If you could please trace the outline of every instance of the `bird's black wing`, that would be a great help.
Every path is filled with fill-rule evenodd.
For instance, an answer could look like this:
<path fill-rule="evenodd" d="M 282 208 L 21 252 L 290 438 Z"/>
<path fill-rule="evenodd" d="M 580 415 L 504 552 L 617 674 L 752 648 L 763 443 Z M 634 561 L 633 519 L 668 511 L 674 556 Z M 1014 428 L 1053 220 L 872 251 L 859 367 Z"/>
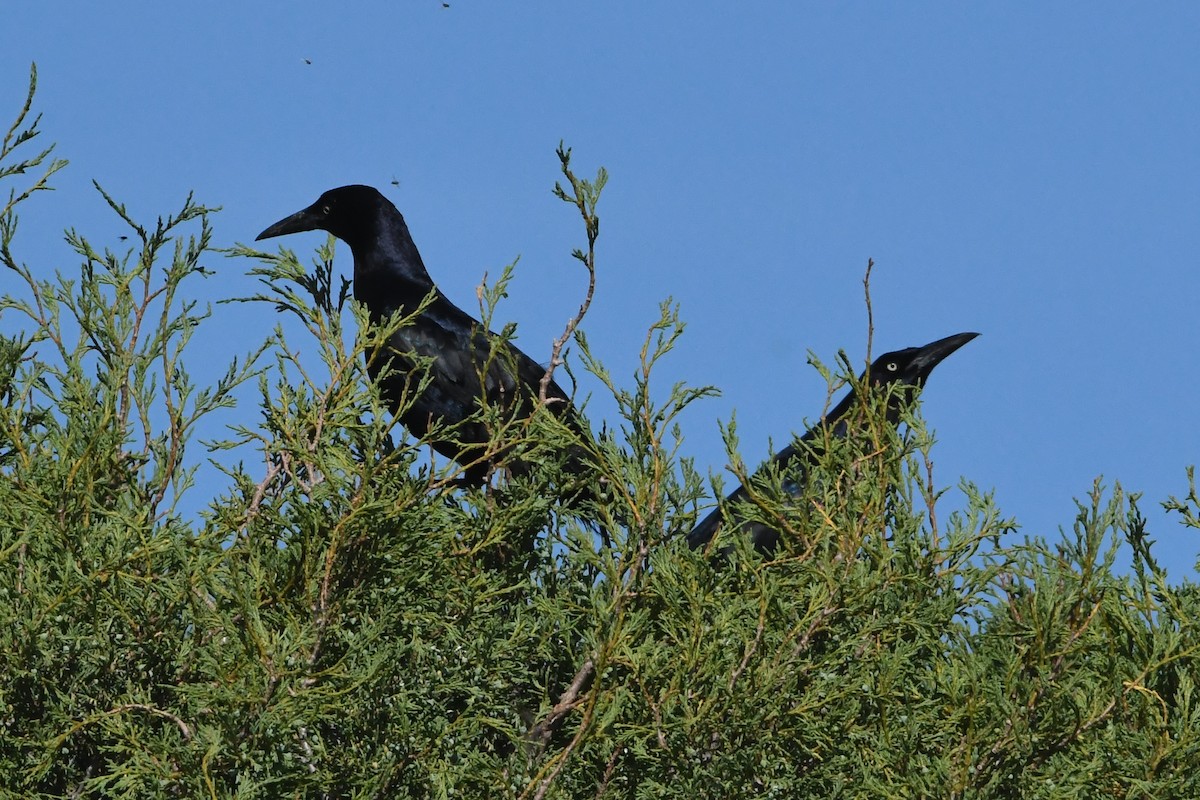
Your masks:
<path fill-rule="evenodd" d="M 481 398 L 512 416 L 528 417 L 534 410 L 545 369 L 510 342 L 504 344 L 496 334 L 483 331 L 478 322 L 444 298 L 437 298 L 425 311 L 389 337 L 386 353 L 368 354 L 368 372 L 379 383 L 385 399 L 399 411 L 401 422 L 418 438 L 426 439 L 435 451 L 468 467 L 467 480 L 477 483 L 485 479 L 490 465 L 483 458 L 491 433 L 478 415 Z M 553 410 L 567 419 L 571 427 L 582 433 L 583 425 L 564 391 L 553 380 L 546 391 Z M 417 367 L 420 360 L 429 362 L 426 386 L 416 395 L 424 372 Z M 447 428 L 444 437 L 427 438 L 433 426 Z M 528 466 L 520 462 L 508 465 L 516 472 L 525 472 Z"/>

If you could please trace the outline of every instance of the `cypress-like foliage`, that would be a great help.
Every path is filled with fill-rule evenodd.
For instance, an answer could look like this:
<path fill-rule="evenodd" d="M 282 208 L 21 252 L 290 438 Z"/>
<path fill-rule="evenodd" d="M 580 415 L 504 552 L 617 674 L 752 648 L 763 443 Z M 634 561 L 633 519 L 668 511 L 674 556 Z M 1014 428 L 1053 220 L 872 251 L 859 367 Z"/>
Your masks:
<path fill-rule="evenodd" d="M 832 440 L 809 469 L 800 499 L 781 491 L 779 476 L 757 483 L 746 509 L 784 533 L 775 557 L 764 561 L 735 530 L 723 534 L 732 551 L 716 560 L 683 543 L 711 493 L 693 464 L 679 457 L 679 412 L 711 393 L 707 387 L 658 386 L 655 371 L 684 330 L 676 309 L 664 303 L 629 384 L 607 372 L 574 329 L 581 364 L 613 395 L 620 417 L 589 443 L 545 413 L 517 430 L 497 421 L 496 435 L 539 466 L 533 474 L 472 489 L 395 425 L 366 375 L 362 357 L 388 330 L 359 332 L 365 319 L 335 275 L 329 243 L 308 271 L 289 253 L 210 249 L 212 212 L 188 198 L 178 212 L 143 225 L 101 189 L 100 198 L 128 225 L 130 244 L 111 249 L 70 230 L 79 272 L 54 274 L 18 259 L 17 211 L 64 163 L 26 146 L 38 135 L 30 97 L 0 149 L 0 180 L 13 186 L 0 220 L 4 281 L 0 346 L 0 796 L 16 798 L 355 798 L 942 797 L 955 798 L 1200 797 L 1199 596 L 1193 583 L 1172 581 L 1155 559 L 1134 494 L 1094 485 L 1065 537 L 1019 539 L 991 496 L 964 480 L 965 511 L 940 516 L 928 436 L 915 410 L 898 433 L 876 405 L 862 408 L 864 437 Z M 220 258 L 221 269 L 250 267 L 264 282 L 257 299 L 281 309 L 289 325 L 246 353 L 215 353 L 193 288 Z M 584 444 L 604 486 L 589 508 L 563 513 L 546 487 L 563 485 L 558 454 Z M 594 279 L 601 175 L 578 180 L 563 149 L 561 197 L 581 212 L 588 244 L 576 254 Z M 1189 475 L 1189 494 L 1168 504 L 1188 527 L 1200 527 L 1200 505 Z M 199 359 L 229 362 L 213 386 L 196 385 L 187 369 Z M 222 490 L 193 482 L 197 465 L 210 456 L 225 472 Z M 511 540 L 543 522 L 529 558 L 509 558 Z M 508 273 L 480 293 L 485 318 L 502 296 Z M 848 361 L 826 373 L 832 390 L 857 372 Z M 730 460 L 746 480 L 732 424 L 726 429 Z"/>

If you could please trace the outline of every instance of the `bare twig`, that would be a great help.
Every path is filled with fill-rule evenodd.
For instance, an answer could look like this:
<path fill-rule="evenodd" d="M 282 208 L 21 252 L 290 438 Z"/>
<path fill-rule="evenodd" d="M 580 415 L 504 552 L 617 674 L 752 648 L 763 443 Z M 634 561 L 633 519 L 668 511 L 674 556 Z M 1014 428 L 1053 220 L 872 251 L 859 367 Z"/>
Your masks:
<path fill-rule="evenodd" d="M 866 353 L 866 363 L 871 364 L 871 353 L 874 331 L 873 312 L 870 289 L 870 280 L 874 265 L 873 259 L 869 257 L 863 280 L 868 326 L 868 335 Z"/>
<path fill-rule="evenodd" d="M 116 706 L 106 713 L 114 715 L 133 710 L 140 710 L 169 720 L 175 723 L 180 730 L 185 740 L 190 740 L 192 736 L 192 732 L 190 726 L 183 720 L 179 717 L 156 707 L 140 703 L 130 703 Z"/>
<path fill-rule="evenodd" d="M 548 740 L 567 713 L 576 706 L 580 694 L 595 670 L 595 657 L 589 657 L 577 672 L 568 688 L 563 692 L 558 701 L 545 718 L 536 724 L 525 736 L 528 741 L 543 744 Z"/>
<path fill-rule="evenodd" d="M 616 763 L 623 748 L 618 745 L 613 751 L 606 765 L 603 776 L 597 787 L 596 798 L 602 797 L 614 773 L 615 769 Z"/>
<path fill-rule="evenodd" d="M 939 529 L 936 511 L 937 493 L 934 488 L 933 462 L 926 451 L 924 458 L 926 473 L 926 483 L 925 490 L 932 542 L 934 552 L 940 552 L 939 537 Z"/>
<path fill-rule="evenodd" d="M 561 336 L 554 340 L 550 362 L 541 380 L 539 390 L 539 399 L 542 404 L 548 403 L 547 393 L 555 369 L 563 364 L 562 351 L 587 312 L 593 299 L 595 287 L 595 245 L 599 230 L 599 219 L 595 212 L 597 202 L 607 179 L 607 172 L 601 167 L 594 182 L 577 178 L 570 168 L 571 148 L 565 148 L 560 141 L 557 153 L 561 163 L 561 169 L 570 186 L 570 195 L 559 182 L 555 184 L 554 193 L 558 198 L 577 207 L 584 221 L 588 242 L 587 252 L 576 249 L 572 255 L 583 263 L 588 272 L 588 285 L 584 300 L 575 315 L 567 324 Z"/>
<path fill-rule="evenodd" d="M 256 487 L 254 495 L 247 509 L 246 518 L 246 523 L 256 517 L 270 485 L 284 468 L 284 453 L 280 458 L 274 461 L 268 461 L 268 469 L 263 479 Z"/>
<path fill-rule="evenodd" d="M 728 684 L 728 691 L 732 693 L 735 684 L 748 665 L 753 655 L 760 645 L 765 629 L 767 605 L 765 595 L 760 601 L 760 611 L 754 639 L 750 646 L 746 648 L 742 659 L 738 666 L 730 676 Z"/>

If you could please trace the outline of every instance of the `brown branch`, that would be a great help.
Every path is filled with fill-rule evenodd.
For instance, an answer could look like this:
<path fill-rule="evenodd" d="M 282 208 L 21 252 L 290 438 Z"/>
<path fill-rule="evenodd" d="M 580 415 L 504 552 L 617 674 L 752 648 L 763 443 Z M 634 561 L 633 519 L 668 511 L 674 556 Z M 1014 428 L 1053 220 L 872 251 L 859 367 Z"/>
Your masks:
<path fill-rule="evenodd" d="M 525 737 L 529 740 L 535 732 L 544 745 L 559 722 L 565 717 L 566 713 L 584 701 L 578 697 L 584 686 L 595 670 L 595 663 L 597 656 L 588 658 L 575 677 L 573 681 L 549 715 Z M 532 800 L 543 800 L 551 785 L 565 767 L 569 755 L 579 744 L 586 733 L 593 708 L 585 709 L 583 722 L 573 738 L 561 752 L 555 756 L 553 768 L 538 783 Z M 532 788 L 532 784 L 522 792 L 521 797 L 526 797 Z"/>
<path fill-rule="evenodd" d="M 730 677 L 727 690 L 731 693 L 737 681 L 748 665 L 752 656 L 758 649 L 765 629 L 766 607 L 765 596 L 760 602 L 760 612 L 754 640 L 746 650 L 740 663 Z"/>
<path fill-rule="evenodd" d="M 939 529 L 936 511 L 937 494 L 934 488 L 933 462 L 926 452 L 924 458 L 926 470 L 926 483 L 925 492 L 930 524 L 932 550 L 936 553 L 939 549 Z M 937 559 L 935 556 L 935 564 Z"/>
<path fill-rule="evenodd" d="M 584 686 L 595 670 L 595 657 L 589 657 L 577 672 L 568 688 L 563 692 L 558 701 L 544 719 L 536 724 L 526 735 L 526 740 L 535 743 L 545 744 L 568 712 L 577 706 L 579 696 Z"/>
<path fill-rule="evenodd" d="M 606 765 L 602 778 L 597 787 L 596 798 L 602 797 L 613 775 L 618 758 L 624 747 L 618 746 L 613 751 Z"/>
<path fill-rule="evenodd" d="M 866 354 L 866 363 L 871 364 L 871 351 L 874 332 L 873 311 L 870 290 L 870 280 L 873 269 L 875 265 L 873 259 L 869 258 L 863 280 L 868 326 L 868 334 Z"/>
<path fill-rule="evenodd" d="M 599 219 L 595 212 L 595 205 L 606 177 L 603 167 L 599 172 L 595 183 L 579 180 L 569 167 L 571 150 L 560 145 L 557 151 L 561 164 L 561 169 L 571 188 L 572 194 L 568 195 L 557 182 L 554 191 L 559 198 L 576 206 L 584 222 L 587 233 L 588 245 L 586 254 L 576 250 L 574 256 L 583 262 L 588 272 L 588 285 L 585 297 L 575 315 L 568 322 L 562 334 L 553 343 L 550 362 L 540 382 L 539 399 L 544 406 L 548 401 L 547 394 L 555 369 L 564 363 L 562 351 L 589 309 L 594 295 L 596 278 L 595 265 L 595 245 L 599 231 Z"/>
<path fill-rule="evenodd" d="M 282 453 L 280 459 L 272 463 L 268 460 L 268 470 L 262 481 L 258 484 L 246 513 L 246 519 L 247 523 L 257 515 L 262 502 L 265 498 L 268 488 L 284 467 Z"/>
<path fill-rule="evenodd" d="M 798 658 L 803 651 L 807 648 L 811 640 L 821 628 L 824 622 L 835 614 L 840 610 L 838 606 L 827 603 L 825 607 L 813 618 L 808 627 L 796 644 L 791 653 L 789 661 L 793 661 Z"/>
<path fill-rule="evenodd" d="M 116 706 L 106 713 L 113 715 L 132 710 L 140 710 L 169 720 L 175 723 L 180 730 L 185 740 L 190 740 L 192 737 L 191 727 L 179 717 L 161 709 L 146 704 L 136 703 L 131 703 Z"/>
<path fill-rule="evenodd" d="M 579 744 L 585 732 L 585 727 L 581 726 L 580 730 L 576 734 L 564 750 L 551 772 L 540 783 L 537 790 L 533 796 L 533 800 L 543 800 L 551 785 L 565 767 L 568 754 Z"/>

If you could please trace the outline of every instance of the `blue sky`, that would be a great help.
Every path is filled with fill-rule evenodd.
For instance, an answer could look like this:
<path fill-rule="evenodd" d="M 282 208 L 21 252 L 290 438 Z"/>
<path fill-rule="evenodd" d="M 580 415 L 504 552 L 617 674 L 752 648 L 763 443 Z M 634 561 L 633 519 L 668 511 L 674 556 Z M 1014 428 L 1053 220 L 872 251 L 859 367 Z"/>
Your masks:
<path fill-rule="evenodd" d="M 821 412 L 825 387 L 806 355 L 863 357 L 867 330 L 860 278 L 872 257 L 877 353 L 969 329 L 984 333 L 939 368 L 925 394 L 924 414 L 938 435 L 934 473 L 944 486 L 965 477 L 996 493 L 999 506 L 1029 534 L 1055 537 L 1098 474 L 1140 493 L 1164 563 L 1175 577 L 1192 571 L 1200 538 L 1161 513 L 1157 502 L 1186 492 L 1185 469 L 1200 453 L 1196 421 L 1200 206 L 1200 5 L 1087 4 L 870 3 L 494 3 L 475 0 L 320 3 L 302 2 L 177 4 L 9 4 L 0 56 L 0 119 L 9 120 L 20 106 L 30 61 L 38 62 L 43 130 L 72 164 L 55 178 L 56 191 L 25 204 L 16 251 L 37 270 L 76 269 L 61 233 L 70 225 L 103 246 L 125 232 L 89 183 L 95 178 L 143 220 L 174 211 L 188 192 L 223 209 L 213 220 L 218 247 L 245 241 L 330 187 L 355 182 L 377 185 L 402 209 L 434 279 L 463 307 L 473 307 L 476 283 L 520 255 L 516 280 L 498 318 L 517 322 L 521 346 L 541 361 L 580 299 L 585 277 L 567 254 L 583 240 L 577 217 L 552 196 L 559 139 L 573 147 L 580 175 L 605 165 L 612 177 L 600 205 L 599 286 L 585 329 L 598 354 L 618 376 L 630 375 L 646 328 L 666 297 L 679 301 L 688 330 L 659 376 L 663 393 L 675 379 L 721 387 L 724 395 L 696 406 L 684 419 L 686 450 L 703 470 L 726 464 L 716 422 L 737 411 L 744 458 L 755 464 Z M 214 374 L 278 321 L 263 307 L 220 306 L 202 344 Z M 200 285 L 210 300 L 253 292 L 248 261 L 214 260 L 220 275 Z M 303 255 L 322 240 L 313 234 L 285 242 Z M 596 401 L 590 413 L 597 426 L 612 408 Z"/>

